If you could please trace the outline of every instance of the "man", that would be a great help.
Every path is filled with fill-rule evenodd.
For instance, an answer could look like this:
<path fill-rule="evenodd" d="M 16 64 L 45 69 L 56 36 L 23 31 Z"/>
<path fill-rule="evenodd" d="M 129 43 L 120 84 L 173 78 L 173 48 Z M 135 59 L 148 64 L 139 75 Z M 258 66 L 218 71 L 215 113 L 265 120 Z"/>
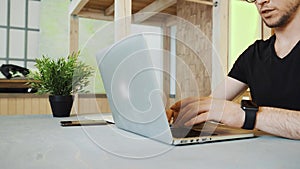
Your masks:
<path fill-rule="evenodd" d="M 175 103 L 167 113 L 169 120 L 173 116 L 174 125 L 184 125 L 189 126 L 209 120 L 218 121 L 230 126 L 251 129 L 255 128 L 279 136 L 294 139 L 300 139 L 300 40 L 300 0 L 246 0 L 252 2 L 256 5 L 261 17 L 267 26 L 274 29 L 274 35 L 269 39 L 265 41 L 259 40 L 252 45 L 239 57 L 223 83 L 224 86 L 214 91 L 212 97 L 202 98 L 187 98 Z M 249 86 L 252 99 L 259 107 L 255 110 L 256 106 L 241 105 L 231 101 L 237 96 L 246 90 Z"/>

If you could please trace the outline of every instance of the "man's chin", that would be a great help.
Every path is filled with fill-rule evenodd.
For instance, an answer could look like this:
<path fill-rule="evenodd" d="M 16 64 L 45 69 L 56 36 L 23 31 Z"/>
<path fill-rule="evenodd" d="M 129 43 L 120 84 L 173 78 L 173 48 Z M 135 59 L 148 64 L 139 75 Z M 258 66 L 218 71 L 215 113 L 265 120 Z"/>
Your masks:
<path fill-rule="evenodd" d="M 280 18 L 277 17 L 276 19 L 275 17 L 271 18 L 262 18 L 264 23 L 270 28 L 274 28 L 283 27 L 288 24 L 291 19 L 288 15 L 283 15 L 285 16 L 281 16 Z"/>
<path fill-rule="evenodd" d="M 275 22 L 270 22 L 263 20 L 263 21 L 267 27 L 272 28 L 276 28 L 281 26 L 277 23 Z"/>

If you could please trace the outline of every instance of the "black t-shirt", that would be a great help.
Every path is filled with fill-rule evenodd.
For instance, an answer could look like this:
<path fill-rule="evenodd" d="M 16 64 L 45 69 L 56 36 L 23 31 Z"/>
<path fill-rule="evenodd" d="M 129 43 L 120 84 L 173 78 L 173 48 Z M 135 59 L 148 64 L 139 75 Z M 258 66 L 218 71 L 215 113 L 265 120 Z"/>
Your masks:
<path fill-rule="evenodd" d="M 278 57 L 275 51 L 274 45 L 276 37 L 272 36 L 271 38 L 265 41 L 261 40 L 257 41 L 241 54 L 241 55 L 237 60 L 228 75 L 229 76 L 242 82 L 248 85 L 250 89 L 252 100 L 260 106 L 266 106 L 282 108 L 296 110 L 300 110 L 300 40 L 287 56 L 282 59 Z"/>

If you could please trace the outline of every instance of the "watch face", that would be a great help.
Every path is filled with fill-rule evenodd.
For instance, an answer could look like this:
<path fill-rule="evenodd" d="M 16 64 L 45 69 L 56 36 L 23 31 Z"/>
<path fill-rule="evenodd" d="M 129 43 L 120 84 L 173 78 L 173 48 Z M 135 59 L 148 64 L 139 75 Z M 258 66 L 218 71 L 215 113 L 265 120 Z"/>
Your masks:
<path fill-rule="evenodd" d="M 257 104 L 256 104 L 250 100 L 242 100 L 241 105 L 242 109 L 247 110 L 258 110 L 258 108 Z"/>

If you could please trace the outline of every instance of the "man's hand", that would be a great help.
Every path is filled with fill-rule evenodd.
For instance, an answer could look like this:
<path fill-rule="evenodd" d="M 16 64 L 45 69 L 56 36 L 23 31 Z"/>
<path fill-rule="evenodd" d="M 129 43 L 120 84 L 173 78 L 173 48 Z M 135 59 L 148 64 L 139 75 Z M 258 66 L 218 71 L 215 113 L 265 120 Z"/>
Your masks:
<path fill-rule="evenodd" d="M 189 97 L 191 98 L 188 98 L 181 100 L 177 102 L 168 109 L 166 110 L 168 121 L 170 124 L 174 124 L 177 118 L 182 107 L 186 106 L 188 104 L 199 101 L 199 98 L 193 97 Z"/>
<path fill-rule="evenodd" d="M 167 110 L 167 114 L 169 122 L 173 123 L 174 126 L 189 126 L 207 121 L 208 120 L 220 122 L 233 127 L 241 127 L 244 121 L 245 115 L 244 111 L 241 109 L 239 104 L 230 101 L 218 99 L 210 98 L 211 97 L 200 98 L 190 97 L 192 98 L 187 98 L 177 102 Z"/>

